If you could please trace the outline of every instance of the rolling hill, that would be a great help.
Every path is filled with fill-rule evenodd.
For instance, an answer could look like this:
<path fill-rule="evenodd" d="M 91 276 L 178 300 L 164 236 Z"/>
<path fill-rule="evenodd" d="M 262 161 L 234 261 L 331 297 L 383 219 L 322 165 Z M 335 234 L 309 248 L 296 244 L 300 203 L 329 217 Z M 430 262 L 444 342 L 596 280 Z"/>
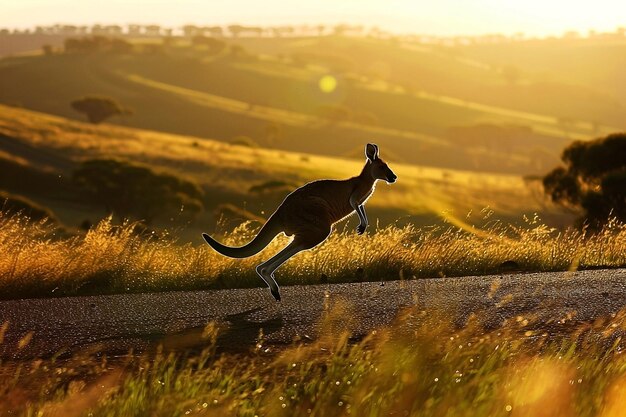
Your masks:
<path fill-rule="evenodd" d="M 358 174 L 363 162 L 362 149 L 355 159 L 335 158 L 319 155 L 233 145 L 218 141 L 105 124 L 98 126 L 22 109 L 0 105 L 0 162 L 3 172 L 0 182 L 0 189 L 27 198 L 49 208 L 66 226 L 75 227 L 85 221 L 96 222 L 106 214 L 102 207 L 80 198 L 71 179 L 72 172 L 81 161 L 99 158 L 113 158 L 128 161 L 191 180 L 203 188 L 205 211 L 194 221 L 173 218 L 158 225 L 175 229 L 182 239 L 194 239 L 200 230 L 212 230 L 226 203 L 239 210 L 244 209 L 255 218 L 263 218 L 270 214 L 288 192 L 308 181 L 321 178 L 345 178 Z M 545 203 L 540 190 L 519 176 L 433 168 L 398 163 L 382 144 L 381 153 L 401 179 L 392 186 L 380 185 L 376 194 L 367 205 L 373 225 L 378 218 L 380 226 L 411 221 L 419 225 L 430 225 L 443 221 L 465 227 L 471 224 L 479 225 L 498 218 L 521 222 L 522 216 L 537 213 L 552 225 L 565 224 L 570 218 L 554 207 Z M 235 216 L 235 225 L 246 217 Z"/>
<path fill-rule="evenodd" d="M 324 37 L 318 38 L 227 40 L 230 49 L 216 55 L 181 39 L 154 52 L 72 54 L 8 57 L 0 60 L 0 102 L 75 119 L 81 117 L 68 106 L 73 99 L 92 94 L 109 96 L 134 110 L 134 116 L 110 120 L 122 125 L 171 133 L 211 138 L 226 143 L 243 136 L 266 148 L 315 154 L 353 156 L 360 151 L 364 138 L 374 139 L 398 161 L 440 168 L 518 174 L 542 174 L 556 164 L 561 149 L 573 139 L 587 139 L 625 127 L 621 111 L 614 98 L 585 85 L 550 83 L 550 104 L 539 92 L 548 88 L 523 75 L 514 85 L 506 81 L 498 64 L 487 64 L 458 52 L 431 46 L 365 38 Z M 320 81 L 331 79 L 332 90 L 323 90 Z M 468 131 L 480 141 L 464 140 Z"/>

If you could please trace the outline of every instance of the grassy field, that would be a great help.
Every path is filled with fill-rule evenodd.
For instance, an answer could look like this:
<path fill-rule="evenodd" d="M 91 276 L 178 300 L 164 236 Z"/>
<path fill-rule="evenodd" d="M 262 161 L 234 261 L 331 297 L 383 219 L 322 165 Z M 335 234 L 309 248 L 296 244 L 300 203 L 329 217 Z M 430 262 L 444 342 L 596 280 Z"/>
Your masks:
<path fill-rule="evenodd" d="M 0 363 L 0 414 L 19 416 L 184 416 L 188 415 L 221 416 L 485 416 L 615 417 L 623 415 L 626 371 L 623 336 L 626 326 L 624 311 L 587 323 L 572 325 L 568 317 L 553 317 L 561 324 L 558 336 L 543 330 L 543 324 L 522 316 L 503 323 L 500 328 L 484 330 L 479 311 L 461 328 L 451 325 L 445 313 L 414 309 L 405 311 L 392 327 L 377 329 L 360 341 L 350 340 L 350 306 L 338 300 L 331 300 L 319 325 L 322 336 L 314 342 L 295 341 L 289 346 L 267 346 L 261 333 L 255 347 L 244 353 L 217 353 L 214 344 L 221 329 L 210 322 L 203 332 L 203 351 L 169 352 L 158 348 L 149 353 L 134 353 L 113 357 L 85 352 L 68 359 L 53 358 Z"/>
<path fill-rule="evenodd" d="M 358 236 L 350 229 L 336 232 L 325 242 L 313 250 L 300 253 L 276 274 L 281 285 L 388 280 L 498 273 L 507 265 L 521 271 L 559 271 L 595 267 L 617 267 L 626 265 L 626 225 L 611 223 L 596 236 L 573 230 L 559 232 L 532 221 L 525 227 L 506 226 L 496 223 L 488 229 L 463 229 L 457 226 L 417 229 L 413 226 L 398 227 L 390 226 L 376 231 L 370 235 Z M 46 224 L 29 224 L 25 218 L 0 216 L 0 298 L 44 297 L 70 295 L 250 287 L 261 286 L 262 282 L 256 274 L 255 266 L 287 244 L 288 238 L 282 235 L 257 256 L 241 260 L 223 257 L 206 246 L 181 245 L 168 236 L 157 238 L 148 234 L 136 234 L 135 223 L 117 227 L 105 220 L 82 236 L 61 238 Z M 240 245 L 250 240 L 257 230 L 247 223 L 223 237 L 227 244 Z"/>

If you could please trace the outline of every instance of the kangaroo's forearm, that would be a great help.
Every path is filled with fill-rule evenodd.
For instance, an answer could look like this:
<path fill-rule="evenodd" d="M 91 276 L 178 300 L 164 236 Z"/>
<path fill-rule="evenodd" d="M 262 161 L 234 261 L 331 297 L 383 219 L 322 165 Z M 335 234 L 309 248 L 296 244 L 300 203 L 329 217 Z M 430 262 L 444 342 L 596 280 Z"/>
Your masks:
<path fill-rule="evenodd" d="M 360 221 L 362 225 L 366 226 L 368 225 L 368 221 L 366 213 L 363 205 L 358 205 L 357 208 L 357 212 L 359 216 Z"/>
<path fill-rule="evenodd" d="M 357 214 L 359 218 L 361 226 L 367 226 L 367 218 L 365 214 L 365 212 L 362 205 L 358 203 L 358 201 L 355 195 L 353 194 L 350 199 L 350 204 Z"/>

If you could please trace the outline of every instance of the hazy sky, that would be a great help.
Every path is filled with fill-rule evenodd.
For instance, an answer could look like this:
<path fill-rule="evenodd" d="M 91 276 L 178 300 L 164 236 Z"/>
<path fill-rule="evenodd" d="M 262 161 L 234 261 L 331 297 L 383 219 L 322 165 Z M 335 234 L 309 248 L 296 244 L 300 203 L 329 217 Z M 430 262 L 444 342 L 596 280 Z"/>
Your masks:
<path fill-rule="evenodd" d="M 263 25 L 317 23 L 358 23 L 366 25 L 376 25 L 395 32 L 407 32 L 439 35 L 524 32 L 530 35 L 560 34 L 566 30 L 573 29 L 585 33 L 590 29 L 610 31 L 621 25 L 626 26 L 626 0 L 370 0 L 164 0 L 0 0 L 0 26 L 14 28 L 59 23 L 85 24 L 104 23 L 153 23 L 171 26 L 178 26 L 189 23 L 198 24 L 226 24 L 233 23 Z"/>

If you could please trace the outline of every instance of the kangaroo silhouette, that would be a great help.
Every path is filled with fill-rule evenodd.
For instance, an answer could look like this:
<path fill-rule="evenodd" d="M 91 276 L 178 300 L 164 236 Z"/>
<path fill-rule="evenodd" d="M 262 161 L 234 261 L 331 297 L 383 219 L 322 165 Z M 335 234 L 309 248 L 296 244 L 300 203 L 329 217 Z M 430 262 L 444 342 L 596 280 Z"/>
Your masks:
<path fill-rule="evenodd" d="M 281 300 L 279 288 L 273 273 L 285 262 L 300 251 L 311 249 L 321 243 L 330 235 L 332 225 L 356 211 L 360 221 L 357 229 L 357 234 L 363 234 L 369 223 L 364 208 L 364 204 L 372 194 L 377 180 L 383 180 L 390 184 L 396 181 L 397 177 L 384 161 L 380 159 L 377 145 L 370 143 L 365 146 L 366 163 L 359 175 L 345 180 L 319 180 L 308 183 L 289 194 L 267 221 L 253 240 L 241 247 L 231 247 L 223 245 L 205 233 L 201 234 L 209 245 L 220 254 L 233 258 L 245 258 L 256 254 L 263 249 L 281 232 L 294 237 L 292 241 L 276 255 L 256 267 L 256 271 L 268 286 L 272 295 L 277 301 Z"/>

